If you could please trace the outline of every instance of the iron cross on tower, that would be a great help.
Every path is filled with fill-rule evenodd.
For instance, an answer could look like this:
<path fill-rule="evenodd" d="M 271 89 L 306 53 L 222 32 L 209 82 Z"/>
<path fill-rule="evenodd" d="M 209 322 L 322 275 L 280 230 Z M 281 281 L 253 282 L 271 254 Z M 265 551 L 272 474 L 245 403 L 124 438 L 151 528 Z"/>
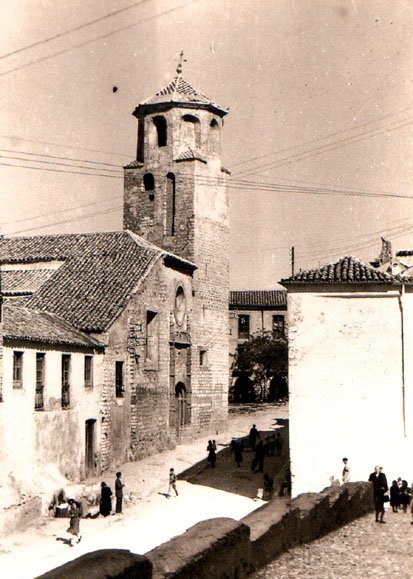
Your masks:
<path fill-rule="evenodd" d="M 186 60 L 188 59 L 184 59 L 184 53 L 182 49 L 181 52 L 179 56 L 179 62 L 177 66 L 176 71 L 178 75 L 182 74 L 183 63 L 188 61 Z"/>

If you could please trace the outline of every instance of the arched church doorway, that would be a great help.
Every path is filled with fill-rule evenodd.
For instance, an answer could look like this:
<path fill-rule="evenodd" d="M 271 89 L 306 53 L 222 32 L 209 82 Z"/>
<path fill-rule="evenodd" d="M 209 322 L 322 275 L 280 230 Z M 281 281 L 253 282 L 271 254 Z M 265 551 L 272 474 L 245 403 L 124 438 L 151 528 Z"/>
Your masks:
<path fill-rule="evenodd" d="M 181 381 L 176 384 L 175 388 L 176 410 L 176 414 L 177 418 L 176 423 L 178 432 L 185 424 L 189 423 L 189 417 L 188 398 L 185 384 Z"/>
<path fill-rule="evenodd" d="M 234 385 L 234 402 L 255 402 L 255 394 L 254 385 L 251 379 L 244 375 L 240 375 L 237 379 Z"/>

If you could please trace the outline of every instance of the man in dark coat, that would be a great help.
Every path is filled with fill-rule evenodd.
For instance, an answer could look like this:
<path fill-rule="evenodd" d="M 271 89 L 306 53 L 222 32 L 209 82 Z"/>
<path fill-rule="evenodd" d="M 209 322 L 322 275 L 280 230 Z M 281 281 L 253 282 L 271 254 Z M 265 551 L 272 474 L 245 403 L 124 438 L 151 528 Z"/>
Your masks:
<path fill-rule="evenodd" d="M 254 423 L 249 433 L 249 444 L 252 449 L 255 450 L 256 443 L 257 439 L 260 439 L 261 437 L 257 429 L 255 424 Z"/>
<path fill-rule="evenodd" d="M 116 507 L 116 513 L 122 513 L 123 491 L 124 484 L 121 479 L 121 472 L 117 472 L 116 475 L 115 485 Z"/>
<path fill-rule="evenodd" d="M 388 487 L 387 480 L 385 475 L 382 471 L 382 467 L 376 465 L 375 472 L 371 473 L 368 480 L 373 484 L 374 501 L 375 509 L 375 517 L 376 522 L 385 523 L 384 519 L 384 494 L 388 491 Z"/>

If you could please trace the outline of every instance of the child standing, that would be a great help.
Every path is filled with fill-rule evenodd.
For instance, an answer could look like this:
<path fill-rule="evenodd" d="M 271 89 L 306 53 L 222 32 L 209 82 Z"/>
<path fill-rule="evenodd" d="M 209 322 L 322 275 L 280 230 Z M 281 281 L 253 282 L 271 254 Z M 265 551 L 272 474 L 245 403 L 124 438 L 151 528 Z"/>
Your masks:
<path fill-rule="evenodd" d="M 175 492 L 176 496 L 178 496 L 178 492 L 176 487 L 176 483 L 177 479 L 176 475 L 174 471 L 174 468 L 171 468 L 169 472 L 169 481 L 168 496 L 170 496 L 171 490 L 171 488 L 173 488 Z"/>

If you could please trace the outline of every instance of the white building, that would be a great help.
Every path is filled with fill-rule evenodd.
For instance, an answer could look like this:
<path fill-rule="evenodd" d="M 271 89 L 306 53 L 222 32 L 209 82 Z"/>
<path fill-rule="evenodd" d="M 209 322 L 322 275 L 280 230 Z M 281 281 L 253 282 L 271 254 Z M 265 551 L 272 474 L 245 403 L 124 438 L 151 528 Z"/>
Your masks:
<path fill-rule="evenodd" d="M 344 257 L 338 261 L 315 270 L 300 273 L 282 282 L 288 292 L 289 336 L 290 446 L 293 495 L 311 491 L 319 491 L 330 483 L 331 477 L 341 478 L 342 458 L 348 456 L 351 469 L 351 480 L 366 480 L 376 464 L 382 466 L 390 481 L 398 476 L 409 479 L 413 477 L 413 307 L 413 280 L 387 274 L 351 257 Z"/>

